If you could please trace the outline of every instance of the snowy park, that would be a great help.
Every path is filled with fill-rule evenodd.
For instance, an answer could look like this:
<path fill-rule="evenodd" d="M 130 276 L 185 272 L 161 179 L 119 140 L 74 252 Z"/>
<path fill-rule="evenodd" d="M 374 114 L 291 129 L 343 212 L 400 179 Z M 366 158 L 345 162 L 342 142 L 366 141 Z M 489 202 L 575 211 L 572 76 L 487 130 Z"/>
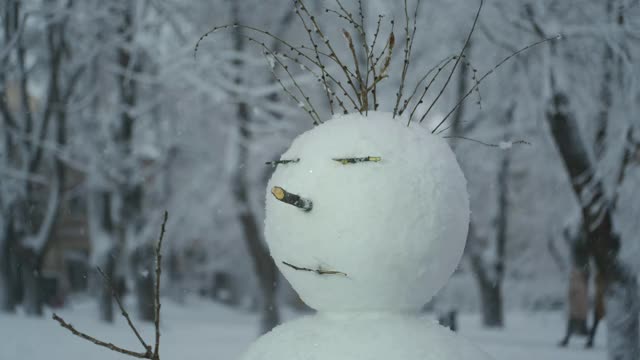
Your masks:
<path fill-rule="evenodd" d="M 640 0 L 453 1 L 449 0 L 138 0 L 4 0 L 0 10 L 0 360 L 62 359 L 387 360 L 593 360 L 640 360 L 640 118 Z"/>
<path fill-rule="evenodd" d="M 258 317 L 195 298 L 186 300 L 186 304 L 178 304 L 168 301 L 163 306 L 165 322 L 162 327 L 164 355 L 168 359 L 194 360 L 198 359 L 231 360 L 239 358 L 257 335 Z M 495 360 L 537 360 L 541 359 L 556 360 L 597 360 L 606 358 L 605 346 L 606 328 L 598 334 L 594 349 L 584 349 L 584 338 L 575 338 L 568 348 L 559 348 L 557 344 L 564 322 L 564 314 L 556 313 L 517 313 L 507 314 L 509 321 L 506 327 L 500 330 L 486 330 L 481 327 L 479 316 L 462 314 L 461 319 L 461 334 L 493 356 Z M 100 348 L 81 339 L 70 336 L 47 315 L 47 320 L 34 319 L 21 315 L 0 315 L 0 336 L 7 341 L 0 348 L 0 359 L 22 360 L 41 359 L 65 359 L 120 360 L 128 357 Z M 59 313 L 77 327 L 106 340 L 135 349 L 137 344 L 135 338 L 131 336 L 124 320 L 119 319 L 112 325 L 103 323 L 94 318 L 95 304 L 82 300 Z M 146 324 L 142 329 L 143 335 L 151 335 L 154 327 Z M 285 317 L 290 320 L 301 315 L 289 311 Z M 434 321 L 428 317 L 424 321 Z"/>

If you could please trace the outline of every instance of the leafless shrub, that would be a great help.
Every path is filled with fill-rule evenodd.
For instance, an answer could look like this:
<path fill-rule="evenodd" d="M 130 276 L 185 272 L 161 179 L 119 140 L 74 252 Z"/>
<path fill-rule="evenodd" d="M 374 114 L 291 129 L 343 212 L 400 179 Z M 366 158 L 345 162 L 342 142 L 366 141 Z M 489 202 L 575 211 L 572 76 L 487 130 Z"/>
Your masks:
<path fill-rule="evenodd" d="M 51 317 L 64 328 L 68 330 L 74 335 L 98 345 L 109 349 L 113 351 L 133 357 L 143 359 L 160 360 L 159 347 L 160 349 L 160 310 L 161 306 L 160 299 L 160 281 L 162 266 L 162 256 L 161 252 L 165 229 L 168 218 L 168 212 L 165 211 L 160 233 L 158 241 L 155 248 L 156 263 L 155 274 L 154 301 L 154 316 L 155 342 L 153 346 L 147 344 L 142 337 L 130 318 L 129 314 L 125 309 L 111 281 L 99 267 L 98 270 L 109 287 L 115 300 L 121 311 L 122 315 L 138 340 L 145 350 L 142 352 L 130 350 L 124 348 L 98 339 L 92 336 L 78 330 L 71 324 L 67 322 L 55 313 Z"/>
<path fill-rule="evenodd" d="M 325 13 L 346 23 L 348 29 L 341 30 L 353 64 L 349 66 L 347 60 L 340 57 L 327 33 L 321 28 L 317 16 L 312 13 L 303 0 L 293 0 L 295 12 L 308 35 L 308 45 L 296 46 L 268 31 L 244 24 L 231 24 L 214 27 L 199 38 L 194 49 L 195 59 L 201 41 L 211 34 L 232 28 L 239 28 L 249 33 L 275 40 L 286 50 L 279 53 L 273 51 L 262 41 L 248 34 L 243 34 L 248 40 L 262 47 L 273 69 L 276 65 L 284 69 L 294 88 L 289 89 L 273 70 L 274 76 L 287 95 L 309 114 L 316 126 L 322 122 L 310 98 L 296 81 L 287 64 L 291 62 L 297 64 L 305 71 L 313 75 L 322 86 L 328 102 L 331 114 L 335 113 L 335 102 L 344 114 L 354 111 L 367 116 L 369 110 L 378 110 L 380 105 L 377 91 L 379 83 L 389 77 L 396 40 L 394 32 L 395 20 L 390 20 L 388 35 L 384 36 L 383 15 L 379 15 L 370 46 L 366 28 L 362 0 L 357 1 L 356 15 L 345 6 L 341 0 L 334 0 L 337 8 L 325 8 Z M 557 36 L 538 41 L 512 53 L 480 77 L 465 55 L 485 1 L 481 0 L 463 46 L 459 52 L 444 59 L 420 77 L 412 92 L 405 96 L 407 76 L 410 72 L 412 51 L 417 32 L 417 20 L 422 0 L 417 0 L 411 17 L 408 2 L 404 0 L 403 59 L 400 74 L 400 80 L 393 107 L 393 117 L 405 116 L 408 127 L 416 116 L 417 110 L 424 102 L 434 83 L 443 72 L 447 72 L 446 79 L 427 108 L 417 121 L 422 123 L 441 98 L 449 84 L 456 70 L 461 66 L 471 66 L 473 85 L 439 123 L 432 129 L 432 133 L 436 132 L 474 91 L 478 94 L 478 105 L 481 101 L 479 85 L 507 61 L 527 50 L 540 44 L 558 38 Z M 364 69 L 358 57 L 359 48 L 364 52 Z M 387 39 L 384 43 L 377 41 L 381 37 Z"/>

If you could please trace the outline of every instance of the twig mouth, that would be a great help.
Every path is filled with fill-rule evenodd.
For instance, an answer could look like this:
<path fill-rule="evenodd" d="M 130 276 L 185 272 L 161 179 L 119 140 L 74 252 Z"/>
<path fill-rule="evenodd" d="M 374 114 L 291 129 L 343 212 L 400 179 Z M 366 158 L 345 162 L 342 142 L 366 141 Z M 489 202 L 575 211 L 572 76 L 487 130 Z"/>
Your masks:
<path fill-rule="evenodd" d="M 283 264 L 295 270 L 300 271 L 311 272 L 315 273 L 319 275 L 336 275 L 345 277 L 349 276 L 345 273 L 340 271 L 325 269 L 320 266 L 314 269 L 312 268 L 308 268 L 294 265 L 288 262 L 284 261 L 282 261 Z"/>
<path fill-rule="evenodd" d="M 297 207 L 306 212 L 310 212 L 313 207 L 313 203 L 311 200 L 303 198 L 299 195 L 288 192 L 281 187 L 275 186 L 271 190 L 271 192 L 276 199 L 287 204 Z"/>
<path fill-rule="evenodd" d="M 344 165 L 350 164 L 354 164 L 364 162 L 379 162 L 383 159 L 379 156 L 368 156 L 364 157 L 344 158 L 334 158 L 333 160 L 340 163 Z"/>

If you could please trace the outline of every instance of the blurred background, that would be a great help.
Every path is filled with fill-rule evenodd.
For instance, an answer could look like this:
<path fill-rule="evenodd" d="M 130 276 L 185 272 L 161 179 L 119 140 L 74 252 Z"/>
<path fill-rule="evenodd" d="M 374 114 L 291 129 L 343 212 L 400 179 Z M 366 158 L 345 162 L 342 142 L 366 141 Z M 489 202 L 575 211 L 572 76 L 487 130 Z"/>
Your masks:
<path fill-rule="evenodd" d="M 264 162 L 276 160 L 295 136 L 314 126 L 306 113 L 282 91 L 273 73 L 288 87 L 294 86 L 284 70 L 241 33 L 251 36 L 278 52 L 310 41 L 291 0 L 108 0 L 3 0 L 0 5 L 0 344 L 0 359 L 117 358 L 116 354 L 79 342 L 49 319 L 53 310 L 94 333 L 127 343 L 128 335 L 110 291 L 95 269 L 100 266 L 137 320 L 153 321 L 154 250 L 164 210 L 169 210 L 162 277 L 163 337 L 168 358 L 234 358 L 259 334 L 283 321 L 310 311 L 275 269 L 262 238 L 265 187 L 273 169 Z M 429 131 L 453 109 L 439 136 L 447 136 L 467 177 L 473 214 L 465 256 L 447 285 L 423 310 L 466 336 L 499 359 L 638 359 L 638 272 L 640 268 L 640 117 L 640 5 L 638 0 L 486 0 L 464 59 L 423 125 Z M 427 71 L 462 50 L 480 1 L 424 0 L 417 11 L 417 26 L 405 91 L 412 90 Z M 389 76 L 377 90 L 381 111 L 392 111 L 401 79 L 405 32 L 405 9 L 400 1 L 363 0 L 364 27 L 371 43 L 381 14 L 378 47 L 386 44 L 393 19 L 396 42 Z M 357 1 L 305 0 L 342 58 L 352 61 L 340 30 L 354 28 L 330 9 L 340 13 L 340 4 L 359 18 Z M 295 63 L 288 70 L 313 101 L 323 119 L 332 116 L 320 82 Z M 238 22 L 269 31 L 274 37 L 232 27 L 205 37 L 194 58 L 195 41 L 214 26 Z M 475 89 L 481 77 L 506 57 L 532 42 L 558 35 L 562 37 L 536 46 L 506 62 Z M 449 62 L 416 112 L 421 117 L 444 84 L 453 64 Z M 603 318 L 592 349 L 583 349 L 595 321 Z M 569 331 L 574 337 L 566 350 L 558 346 Z M 416 2 L 408 1 L 408 15 L 412 20 Z M 466 103 L 453 108 L 470 91 Z"/>

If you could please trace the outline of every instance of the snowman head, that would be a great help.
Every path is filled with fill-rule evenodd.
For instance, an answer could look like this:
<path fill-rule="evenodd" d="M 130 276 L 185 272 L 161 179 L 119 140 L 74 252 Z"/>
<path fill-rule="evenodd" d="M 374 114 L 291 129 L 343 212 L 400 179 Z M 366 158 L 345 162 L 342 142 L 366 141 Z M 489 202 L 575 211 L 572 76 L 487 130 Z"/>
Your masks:
<path fill-rule="evenodd" d="M 469 222 L 469 204 L 466 181 L 453 153 L 446 142 L 423 128 L 406 125 L 388 113 L 370 112 L 367 116 L 352 114 L 335 118 L 298 136 L 283 155 L 267 187 L 265 233 L 271 254 L 280 270 L 309 306 L 324 311 L 416 311 L 443 286 L 458 264 L 464 248 Z"/>

